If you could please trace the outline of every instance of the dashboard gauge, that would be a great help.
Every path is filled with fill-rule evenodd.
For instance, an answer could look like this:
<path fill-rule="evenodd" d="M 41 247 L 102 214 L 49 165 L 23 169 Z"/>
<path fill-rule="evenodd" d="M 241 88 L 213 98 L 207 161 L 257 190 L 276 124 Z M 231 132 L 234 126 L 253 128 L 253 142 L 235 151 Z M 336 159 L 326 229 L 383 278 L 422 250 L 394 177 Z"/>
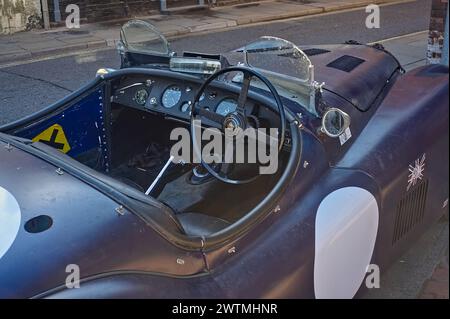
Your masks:
<path fill-rule="evenodd" d="M 191 110 L 191 103 L 189 102 L 184 102 L 186 103 L 182 104 L 181 109 L 182 112 L 186 112 Z"/>
<path fill-rule="evenodd" d="M 143 89 L 139 89 L 141 90 L 136 91 L 134 98 L 135 102 L 140 105 L 145 105 L 146 102 L 148 98 L 148 94 L 147 90 Z"/>
<path fill-rule="evenodd" d="M 215 92 L 211 92 L 208 97 L 210 100 L 213 100 L 217 97 L 217 93 Z"/>
<path fill-rule="evenodd" d="M 181 98 L 182 93 L 180 88 L 176 86 L 171 86 L 164 91 L 162 98 L 162 105 L 166 108 L 171 108 L 178 104 Z"/>
<path fill-rule="evenodd" d="M 152 97 L 151 99 L 150 97 L 149 104 L 151 106 L 156 106 L 157 104 L 157 99 L 156 97 Z"/>
<path fill-rule="evenodd" d="M 237 108 L 237 103 L 234 99 L 228 98 L 229 99 L 225 99 L 220 102 L 216 109 L 216 113 L 221 114 L 219 115 L 225 116 L 232 112 L 234 112 Z"/>

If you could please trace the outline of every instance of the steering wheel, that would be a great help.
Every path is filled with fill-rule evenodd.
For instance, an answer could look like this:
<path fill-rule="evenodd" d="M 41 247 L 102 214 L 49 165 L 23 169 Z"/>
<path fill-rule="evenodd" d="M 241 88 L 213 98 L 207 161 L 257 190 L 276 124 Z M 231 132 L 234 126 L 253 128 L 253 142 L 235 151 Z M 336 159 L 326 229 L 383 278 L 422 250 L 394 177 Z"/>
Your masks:
<path fill-rule="evenodd" d="M 223 164 L 219 172 L 213 169 L 210 164 L 206 163 L 201 156 L 201 151 L 197 142 L 201 140 L 197 138 L 196 125 L 196 116 L 204 117 L 215 124 L 225 134 L 230 134 L 236 136 L 239 131 L 244 131 L 249 127 L 248 118 L 250 114 L 246 114 L 246 103 L 248 96 L 251 81 L 254 76 L 266 85 L 275 100 L 280 121 L 280 126 L 278 135 L 279 139 L 279 144 L 277 150 L 279 152 L 283 146 L 285 135 L 286 124 L 284 107 L 280 97 L 274 86 L 265 76 L 254 70 L 247 67 L 233 66 L 218 71 L 210 76 L 200 87 L 194 99 L 190 118 L 191 136 L 195 154 L 200 159 L 203 166 L 212 176 L 221 181 L 230 184 L 245 184 L 253 181 L 259 176 L 256 175 L 251 178 L 240 180 L 232 179 L 227 176 L 231 165 Z M 238 99 L 236 110 L 224 116 L 199 106 L 199 101 L 209 84 L 220 76 L 232 72 L 243 72 L 243 80 Z M 225 145 L 225 157 L 227 154 L 227 149 L 231 145 Z M 232 138 L 231 144 L 234 142 Z M 228 163 L 225 159 L 224 163 Z"/>

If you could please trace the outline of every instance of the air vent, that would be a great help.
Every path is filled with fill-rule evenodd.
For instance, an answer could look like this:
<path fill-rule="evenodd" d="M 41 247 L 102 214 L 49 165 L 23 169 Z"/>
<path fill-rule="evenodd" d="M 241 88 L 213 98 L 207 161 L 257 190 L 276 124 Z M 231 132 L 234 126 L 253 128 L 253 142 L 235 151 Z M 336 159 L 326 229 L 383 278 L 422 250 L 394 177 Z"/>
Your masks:
<path fill-rule="evenodd" d="M 428 180 L 423 180 L 407 193 L 405 197 L 401 199 L 397 206 L 395 219 L 394 232 L 392 240 L 393 245 L 402 238 L 418 224 L 423 220 L 424 216 L 427 195 L 428 187 Z"/>
<path fill-rule="evenodd" d="M 311 49 L 306 49 L 302 51 L 308 56 L 311 56 L 318 55 L 330 52 L 329 50 L 316 48 L 309 48 Z"/>
<path fill-rule="evenodd" d="M 345 55 L 333 61 L 328 64 L 327 67 L 335 68 L 336 69 L 347 72 L 351 72 L 354 69 L 361 64 L 365 62 L 365 60 L 355 57 L 347 55 Z"/>
<path fill-rule="evenodd" d="M 49 229 L 53 225 L 53 221 L 51 217 L 46 215 L 40 215 L 38 216 L 33 218 L 27 221 L 24 226 L 25 230 L 30 233 L 38 233 L 43 232 Z"/>

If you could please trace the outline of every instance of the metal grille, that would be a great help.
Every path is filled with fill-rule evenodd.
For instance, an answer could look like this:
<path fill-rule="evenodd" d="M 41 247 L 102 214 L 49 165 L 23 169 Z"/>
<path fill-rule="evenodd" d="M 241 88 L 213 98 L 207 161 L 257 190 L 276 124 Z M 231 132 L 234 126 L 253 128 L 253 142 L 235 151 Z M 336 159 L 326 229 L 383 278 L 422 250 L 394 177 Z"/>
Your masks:
<path fill-rule="evenodd" d="M 347 55 L 343 55 L 345 56 L 340 57 L 326 65 L 329 67 L 337 69 L 346 72 L 350 72 L 354 69 L 361 64 L 365 62 L 365 60 L 355 57 Z"/>
<path fill-rule="evenodd" d="M 428 180 L 423 180 L 407 193 L 405 197 L 401 199 L 397 206 L 395 221 L 394 232 L 392 240 L 392 244 L 394 244 L 398 241 L 423 220 L 427 195 L 428 187 Z"/>

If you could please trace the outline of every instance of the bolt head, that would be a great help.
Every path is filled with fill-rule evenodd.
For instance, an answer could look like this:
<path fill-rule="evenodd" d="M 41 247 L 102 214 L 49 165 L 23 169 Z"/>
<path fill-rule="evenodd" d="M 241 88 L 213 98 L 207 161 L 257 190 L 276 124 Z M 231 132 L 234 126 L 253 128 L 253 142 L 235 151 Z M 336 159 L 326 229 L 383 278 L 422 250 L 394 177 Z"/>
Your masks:
<path fill-rule="evenodd" d="M 181 258 L 177 258 L 176 262 L 178 263 L 176 264 L 183 265 L 185 264 L 185 261 Z"/>

